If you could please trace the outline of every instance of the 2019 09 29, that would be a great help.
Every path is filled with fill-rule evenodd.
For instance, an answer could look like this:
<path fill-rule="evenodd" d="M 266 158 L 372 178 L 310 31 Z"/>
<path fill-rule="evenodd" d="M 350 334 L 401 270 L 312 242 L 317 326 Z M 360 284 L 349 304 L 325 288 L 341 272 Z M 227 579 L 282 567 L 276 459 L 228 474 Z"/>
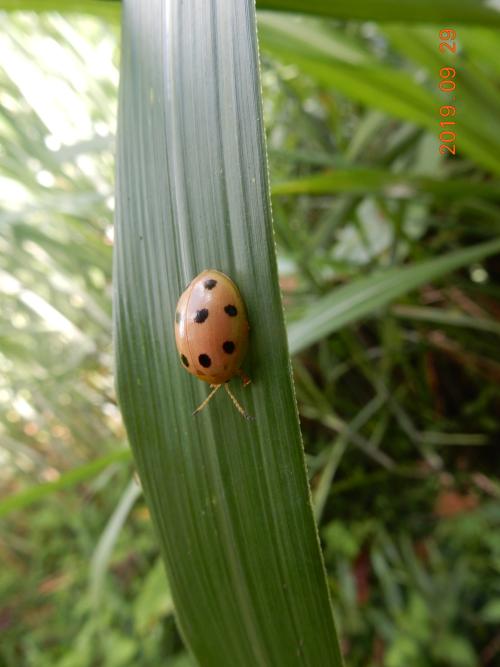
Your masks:
<path fill-rule="evenodd" d="M 455 93 L 456 89 L 456 67 L 446 66 L 439 69 L 439 74 L 440 78 L 439 85 L 439 89 L 444 93 L 449 96 L 450 103 L 440 106 L 440 132 L 439 136 L 440 144 L 439 150 L 441 154 L 447 154 L 456 155 L 456 108 L 455 104 L 456 97 Z M 456 54 L 456 31 L 450 28 L 440 30 L 439 35 L 440 39 L 439 50 L 443 53 Z"/>

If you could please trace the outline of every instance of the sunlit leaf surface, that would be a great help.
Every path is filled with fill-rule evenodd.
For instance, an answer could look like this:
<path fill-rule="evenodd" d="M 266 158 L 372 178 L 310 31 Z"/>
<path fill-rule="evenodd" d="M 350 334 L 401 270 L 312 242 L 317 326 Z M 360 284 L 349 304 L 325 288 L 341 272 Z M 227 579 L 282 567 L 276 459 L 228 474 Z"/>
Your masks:
<path fill-rule="evenodd" d="M 160 539 L 182 632 L 201 665 L 338 665 L 340 659 L 311 510 L 292 385 L 272 235 L 263 134 L 253 2 L 240 0 L 213 4 L 177 2 L 125 3 L 124 10 L 118 161 L 118 205 L 115 265 L 115 307 L 117 378 L 121 406 L 142 481 Z M 216 268 L 230 275 L 240 288 L 247 305 L 252 332 L 247 369 L 254 382 L 244 391 L 233 381 L 234 392 L 256 420 L 245 421 L 222 392 L 196 419 L 190 415 L 208 389 L 182 369 L 175 346 L 172 323 L 177 300 L 187 283 L 204 268 Z"/>

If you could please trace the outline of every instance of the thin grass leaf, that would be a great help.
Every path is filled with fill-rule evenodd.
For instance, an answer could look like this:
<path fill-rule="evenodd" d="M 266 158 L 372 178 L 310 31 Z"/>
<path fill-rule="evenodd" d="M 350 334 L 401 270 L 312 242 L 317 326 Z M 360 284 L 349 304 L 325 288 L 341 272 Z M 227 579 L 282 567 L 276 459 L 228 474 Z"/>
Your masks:
<path fill-rule="evenodd" d="M 466 140 L 475 136 L 477 141 L 482 142 L 485 152 L 490 148 L 491 139 L 498 145 L 498 116 L 500 112 L 500 94 L 490 73 L 486 73 L 487 61 L 471 60 L 469 53 L 462 46 L 462 38 L 467 35 L 467 28 L 457 31 L 459 50 L 455 59 L 451 59 L 437 48 L 436 31 L 431 27 L 411 27 L 406 29 L 407 34 L 402 39 L 401 26 L 386 26 L 382 32 L 398 52 L 427 70 L 429 78 L 433 80 L 442 67 L 454 67 L 458 75 L 456 93 L 451 100 L 445 93 L 441 97 L 441 104 L 456 103 L 458 113 L 457 120 L 457 137 L 465 130 Z M 500 37 L 497 33 L 495 52 L 500 46 Z M 477 35 L 476 40 L 480 42 L 481 36 Z M 467 43 L 471 43 L 470 38 Z"/>
<path fill-rule="evenodd" d="M 106 468 L 115 463 L 125 462 L 130 460 L 131 454 L 129 450 L 125 450 L 111 453 L 63 474 L 55 481 L 49 482 L 34 486 L 7 497 L 0 502 L 0 518 L 11 512 L 28 506 L 56 492 L 70 488 L 93 477 Z"/>
<path fill-rule="evenodd" d="M 489 332 L 496 335 L 500 335 L 500 323 L 489 319 L 465 315 L 460 312 L 452 311 L 440 308 L 403 305 L 396 305 L 391 308 L 391 312 L 396 316 L 400 318 L 418 321 L 429 322 L 447 326 L 471 328 L 476 330 Z"/>
<path fill-rule="evenodd" d="M 486 0 L 442 0 L 438 3 L 433 0 L 365 0 L 342 0 L 334 2 L 330 0 L 257 0 L 257 8 L 309 14 L 348 20 L 361 20 L 391 22 L 441 23 L 452 20 L 454 25 L 459 24 L 484 25 L 489 27 L 500 25 L 500 13 L 494 5 Z M 0 9 L 30 11 L 66 11 L 85 12 L 108 16 L 118 9 L 121 3 L 107 0 L 0 0 Z"/>
<path fill-rule="evenodd" d="M 423 176 L 410 173 L 396 173 L 381 169 L 353 168 L 349 169 L 339 169 L 294 180 L 279 182 L 272 185 L 272 195 L 304 194 L 319 195 L 338 193 L 373 194 L 381 194 L 385 196 L 406 199 L 414 198 L 418 194 L 430 194 L 438 198 L 474 197 L 492 199 L 500 199 L 500 182 L 474 182 L 470 180 L 460 179 L 447 180 Z"/>
<path fill-rule="evenodd" d="M 127 485 L 96 546 L 91 560 L 90 571 L 90 586 L 91 598 L 94 605 L 98 605 L 102 590 L 103 582 L 112 554 L 113 549 L 123 526 L 133 506 L 142 493 L 141 488 L 133 478 Z"/>
<path fill-rule="evenodd" d="M 152 566 L 145 579 L 142 588 L 134 603 L 133 609 L 135 625 L 139 633 L 145 635 L 151 631 L 160 618 L 172 615 L 174 612 L 173 602 L 169 585 L 165 573 L 165 568 L 161 558 L 158 558 Z"/>
<path fill-rule="evenodd" d="M 449 272 L 481 260 L 490 255 L 500 252 L 500 240 L 496 239 L 464 250 L 460 250 L 434 259 L 424 261 L 411 266 L 399 267 L 356 280 L 331 292 L 306 309 L 299 320 L 290 324 L 288 330 L 290 351 L 294 354 L 345 326 L 368 316 L 398 297 L 431 280 L 435 280 Z"/>
<path fill-rule="evenodd" d="M 120 7 L 121 3 L 114 0 L 13 0 L 0 0 L 0 9 L 8 11 L 65 12 L 73 12 L 95 14 L 110 19 L 114 20 L 119 17 Z"/>
<path fill-rule="evenodd" d="M 213 2 L 156 0 L 148 3 L 125 2 L 123 8 L 123 45 L 117 175 L 117 230 L 115 256 L 115 338 L 118 392 L 123 415 L 167 567 L 179 623 L 185 639 L 201 665 L 341 665 L 310 501 L 293 390 L 277 273 L 269 203 L 253 3 L 249 0 Z M 247 369 L 254 382 L 243 392 L 236 381 L 230 386 L 256 421 L 245 421 L 221 392 L 196 419 L 190 414 L 207 394 L 207 387 L 182 370 L 174 344 L 173 323 L 176 303 L 187 282 L 208 266 L 229 274 L 240 288 L 247 305 L 252 329 Z"/>
<path fill-rule="evenodd" d="M 374 65 L 353 61 L 347 58 L 333 57 L 324 39 L 324 33 L 321 27 L 317 28 L 309 21 L 304 21 L 304 29 L 299 31 L 296 23 L 283 16 L 263 14 L 260 18 L 259 25 L 263 51 L 287 65 L 293 65 L 322 85 L 342 93 L 349 98 L 370 106 L 375 106 L 389 114 L 425 127 L 437 136 L 439 107 L 447 101 L 439 91 L 437 74 L 429 72 L 429 79 L 424 85 L 406 71 L 396 69 L 392 66 L 378 63 Z M 500 175 L 500 142 L 496 133 L 491 131 L 488 125 L 484 127 L 478 121 L 473 108 L 465 107 L 462 112 L 459 150 L 490 170 Z M 304 31 L 308 36 L 309 46 L 304 49 Z M 319 39 L 313 38 L 316 31 Z"/>
<path fill-rule="evenodd" d="M 490 26 L 500 25 L 500 13 L 494 3 L 484 0 L 429 0 L 356 0 L 312 0 L 258 0 L 257 5 L 259 9 L 268 9 L 311 14 L 340 19 L 351 20 L 355 19 L 359 20 L 395 22 L 431 22 L 441 24 L 451 27 L 450 20 L 454 26 L 458 23 L 479 24 Z"/>

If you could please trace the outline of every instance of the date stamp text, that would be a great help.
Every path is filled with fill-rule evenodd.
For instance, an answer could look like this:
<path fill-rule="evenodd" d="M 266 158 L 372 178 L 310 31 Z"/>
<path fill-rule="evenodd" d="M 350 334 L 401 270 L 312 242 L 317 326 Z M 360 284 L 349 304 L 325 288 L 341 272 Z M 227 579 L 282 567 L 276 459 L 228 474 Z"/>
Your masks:
<path fill-rule="evenodd" d="M 440 107 L 440 132 L 439 136 L 440 144 L 439 150 L 441 154 L 449 153 L 452 155 L 456 155 L 456 108 L 455 103 L 456 97 L 455 93 L 456 89 L 456 69 L 453 67 L 442 67 L 439 72 L 440 77 L 439 86 L 440 90 L 447 95 L 449 103 Z M 456 53 L 456 30 L 449 29 L 444 29 L 439 32 L 440 41 L 439 48 L 442 53 Z"/>

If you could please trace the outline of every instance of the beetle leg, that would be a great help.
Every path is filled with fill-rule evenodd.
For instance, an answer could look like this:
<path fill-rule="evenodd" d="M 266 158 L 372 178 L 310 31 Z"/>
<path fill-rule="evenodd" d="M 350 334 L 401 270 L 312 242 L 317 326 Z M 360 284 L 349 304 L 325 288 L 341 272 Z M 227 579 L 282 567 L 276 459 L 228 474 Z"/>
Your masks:
<path fill-rule="evenodd" d="M 209 386 L 213 389 L 212 390 L 205 400 L 198 407 L 192 414 L 193 415 L 194 415 L 200 412 L 205 407 L 216 392 L 220 387 L 222 385 L 218 384 L 220 385 L 211 385 Z"/>
<path fill-rule="evenodd" d="M 248 420 L 254 420 L 254 417 L 253 417 L 246 412 L 237 400 L 235 396 L 233 395 L 228 386 L 227 383 L 224 386 L 233 403 L 237 409 L 244 418 Z"/>
<path fill-rule="evenodd" d="M 251 380 L 240 368 L 237 373 L 241 378 L 244 387 L 251 383 Z"/>

